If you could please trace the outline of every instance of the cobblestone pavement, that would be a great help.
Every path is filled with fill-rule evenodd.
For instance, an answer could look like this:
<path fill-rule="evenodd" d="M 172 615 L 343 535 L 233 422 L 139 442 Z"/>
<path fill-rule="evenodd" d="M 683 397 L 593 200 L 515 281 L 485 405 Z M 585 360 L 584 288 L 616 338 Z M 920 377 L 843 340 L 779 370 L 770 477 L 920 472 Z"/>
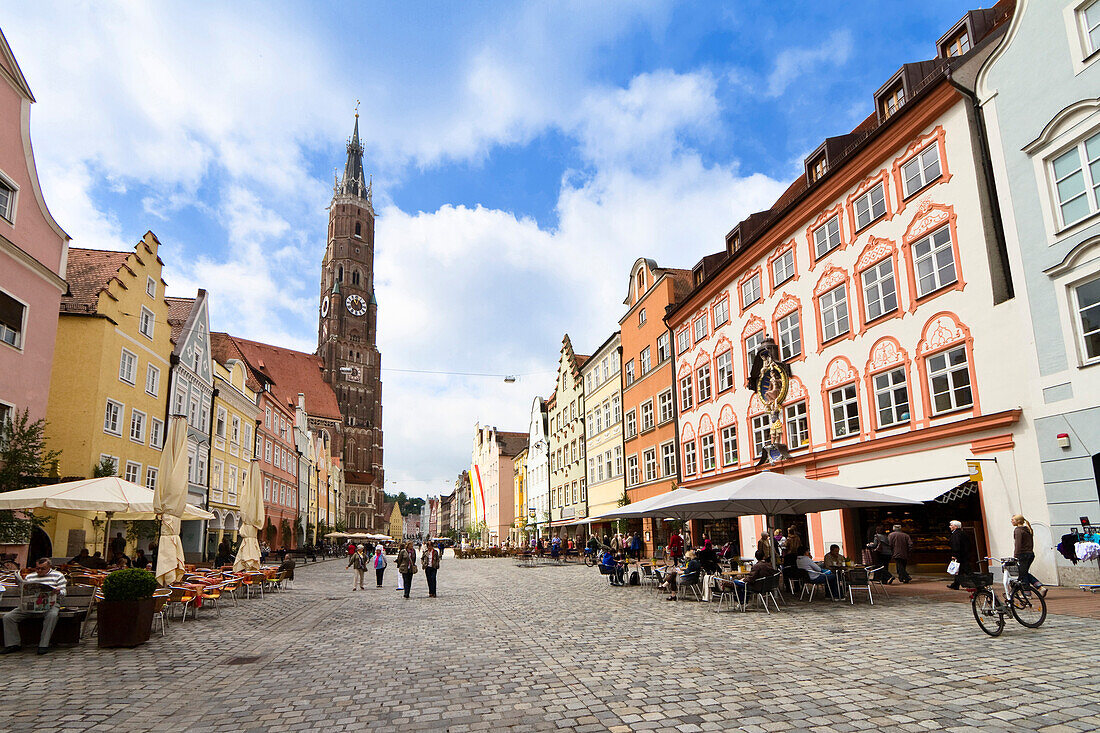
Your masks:
<path fill-rule="evenodd" d="M 293 590 L 224 607 L 219 618 L 208 611 L 135 650 L 98 650 L 93 642 L 38 658 L 32 651 L 0 658 L 0 730 L 325 730 L 703 731 L 1010 730 L 1078 731 L 1100 729 L 1100 682 L 1092 668 L 1100 630 L 1097 621 L 1053 614 L 1040 630 L 1028 630 L 1010 620 L 1002 638 L 990 639 L 977 628 L 967 605 L 898 597 L 877 606 L 792 601 L 779 613 L 711 613 L 711 607 L 695 602 L 670 603 L 640 587 L 611 588 L 595 570 L 578 566 L 521 568 L 506 560 L 454 560 L 449 553 L 440 571 L 440 598 L 428 599 L 422 572 L 415 577 L 412 600 L 396 592 L 392 565 L 384 589 L 351 592 L 351 575 L 339 561 L 303 568 Z"/>

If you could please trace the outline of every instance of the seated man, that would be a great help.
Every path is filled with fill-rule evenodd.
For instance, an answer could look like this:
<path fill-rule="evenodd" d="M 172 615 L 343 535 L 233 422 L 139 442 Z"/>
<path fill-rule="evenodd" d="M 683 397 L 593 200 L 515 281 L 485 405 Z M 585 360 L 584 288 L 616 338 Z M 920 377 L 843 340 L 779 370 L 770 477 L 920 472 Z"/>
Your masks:
<path fill-rule="evenodd" d="M 278 568 L 278 573 L 281 574 L 285 572 L 287 579 L 293 581 L 294 579 L 294 570 L 296 566 L 296 563 L 292 555 L 285 558 Z"/>
<path fill-rule="evenodd" d="M 609 548 L 602 553 L 599 564 L 602 573 L 610 576 L 609 581 L 611 585 L 622 585 L 622 574 L 619 568 L 619 565 Z"/>
<path fill-rule="evenodd" d="M 88 549 L 84 547 L 78 554 L 70 560 L 68 564 L 73 565 L 77 565 L 85 567 L 90 567 L 91 556 Z"/>
<path fill-rule="evenodd" d="M 825 568 L 831 570 L 844 567 L 849 560 L 840 553 L 840 547 L 834 543 L 830 548 L 829 552 L 823 557 L 823 564 Z"/>
<path fill-rule="evenodd" d="M 88 564 L 85 566 L 91 569 L 107 569 L 107 562 L 102 556 L 102 552 L 96 551 L 92 557 L 88 559 Z"/>
<path fill-rule="evenodd" d="M 21 650 L 19 621 L 37 615 L 43 615 L 43 624 L 38 649 L 38 655 L 47 653 L 52 635 L 56 625 L 61 606 L 60 600 L 66 593 L 66 579 L 60 571 L 53 569 L 49 558 L 42 558 L 37 561 L 34 571 L 24 579 L 21 574 L 16 573 L 15 578 L 21 587 L 26 584 L 37 584 L 44 586 L 35 599 L 34 608 L 26 611 L 21 607 L 8 612 L 3 618 L 4 647 L 0 654 L 10 654 Z"/>
<path fill-rule="evenodd" d="M 720 580 L 720 589 L 725 590 L 734 590 L 740 603 L 745 603 L 747 589 L 747 585 L 761 578 L 770 577 L 776 573 L 774 567 L 769 563 L 763 550 L 758 549 L 755 554 L 756 562 L 744 580 L 736 579 L 730 581 Z"/>
<path fill-rule="evenodd" d="M 840 595 L 838 577 L 834 571 L 821 568 L 812 560 L 810 547 L 803 547 L 797 558 L 797 567 L 807 574 L 808 582 L 814 584 L 821 584 L 826 586 L 831 597 L 836 600 Z"/>

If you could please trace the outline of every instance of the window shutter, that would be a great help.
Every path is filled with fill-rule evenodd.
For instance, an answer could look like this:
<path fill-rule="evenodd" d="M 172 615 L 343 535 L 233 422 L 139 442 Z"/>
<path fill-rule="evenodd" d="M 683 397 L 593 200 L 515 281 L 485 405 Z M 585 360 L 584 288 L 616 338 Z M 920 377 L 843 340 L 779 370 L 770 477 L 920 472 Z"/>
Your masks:
<path fill-rule="evenodd" d="M 21 331 L 22 327 L 24 308 L 23 304 L 19 302 L 5 293 L 0 292 L 0 322 L 12 329 L 16 331 Z"/>

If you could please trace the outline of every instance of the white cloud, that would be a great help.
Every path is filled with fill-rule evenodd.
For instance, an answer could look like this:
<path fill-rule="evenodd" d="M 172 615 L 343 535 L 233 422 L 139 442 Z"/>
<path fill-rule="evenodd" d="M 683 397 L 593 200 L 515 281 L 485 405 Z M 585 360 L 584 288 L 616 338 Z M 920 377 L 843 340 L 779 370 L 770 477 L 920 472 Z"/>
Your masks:
<path fill-rule="evenodd" d="M 846 63 L 851 53 L 852 47 L 851 34 L 845 30 L 833 32 L 823 43 L 815 47 L 805 48 L 790 48 L 780 52 L 776 58 L 774 68 L 767 78 L 766 95 L 772 97 L 779 97 L 801 76 L 814 72 L 824 66 L 840 66 Z"/>

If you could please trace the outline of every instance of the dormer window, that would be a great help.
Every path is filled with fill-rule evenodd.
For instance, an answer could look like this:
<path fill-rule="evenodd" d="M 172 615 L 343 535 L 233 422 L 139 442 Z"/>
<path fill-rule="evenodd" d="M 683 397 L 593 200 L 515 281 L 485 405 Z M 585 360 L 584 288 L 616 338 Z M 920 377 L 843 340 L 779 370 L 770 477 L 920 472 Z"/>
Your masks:
<path fill-rule="evenodd" d="M 886 91 L 879 99 L 879 111 L 881 119 L 885 120 L 894 114 L 905 102 L 905 89 L 903 84 L 900 80 L 898 83 Z"/>
<path fill-rule="evenodd" d="M 967 27 L 963 26 L 945 42 L 941 45 L 940 49 L 942 57 L 955 57 L 965 55 L 971 48 L 971 44 L 969 31 Z"/>
<path fill-rule="evenodd" d="M 703 282 L 704 277 L 704 273 L 702 265 L 698 265 L 693 271 L 693 285 L 697 287 Z"/>
<path fill-rule="evenodd" d="M 644 293 L 645 289 L 645 283 L 644 270 L 640 270 L 637 274 L 636 281 L 636 285 L 637 295 L 639 296 Z"/>
<path fill-rule="evenodd" d="M 808 167 L 809 177 L 811 182 L 819 180 L 827 171 L 827 163 L 825 155 L 821 155 L 821 156 L 811 161 Z"/>
<path fill-rule="evenodd" d="M 740 245 L 740 237 L 739 232 L 735 232 L 735 233 L 731 235 L 728 241 L 727 248 L 728 253 L 733 254 L 739 249 Z"/>

